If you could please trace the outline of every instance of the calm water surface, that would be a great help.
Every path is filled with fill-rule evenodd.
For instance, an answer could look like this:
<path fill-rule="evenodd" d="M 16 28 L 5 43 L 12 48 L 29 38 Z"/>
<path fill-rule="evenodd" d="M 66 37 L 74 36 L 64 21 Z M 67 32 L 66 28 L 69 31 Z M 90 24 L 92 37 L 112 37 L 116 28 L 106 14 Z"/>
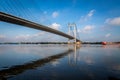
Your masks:
<path fill-rule="evenodd" d="M 78 46 L 70 45 L 72 46 L 64 45 L 0 45 L 0 80 L 120 80 L 120 45 L 109 45 L 105 46 L 99 45 L 86 45 Z"/>

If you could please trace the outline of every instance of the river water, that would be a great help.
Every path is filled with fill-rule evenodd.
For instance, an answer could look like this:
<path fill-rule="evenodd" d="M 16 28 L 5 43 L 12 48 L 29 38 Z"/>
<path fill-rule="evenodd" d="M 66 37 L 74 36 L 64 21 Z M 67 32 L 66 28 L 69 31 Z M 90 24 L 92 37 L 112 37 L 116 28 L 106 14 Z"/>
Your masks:
<path fill-rule="evenodd" d="M 106 46 L 100 45 L 83 45 L 79 46 L 71 45 L 0 45 L 0 80 L 120 80 L 120 45 L 104 45 Z"/>

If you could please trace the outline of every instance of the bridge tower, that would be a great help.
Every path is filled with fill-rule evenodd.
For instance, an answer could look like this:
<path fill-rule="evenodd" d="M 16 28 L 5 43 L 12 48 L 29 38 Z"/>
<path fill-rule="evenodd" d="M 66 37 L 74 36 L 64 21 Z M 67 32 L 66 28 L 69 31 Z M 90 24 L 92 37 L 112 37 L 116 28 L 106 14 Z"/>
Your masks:
<path fill-rule="evenodd" d="M 80 43 L 82 42 L 77 40 L 77 36 L 79 37 L 79 34 L 77 35 L 77 27 L 75 23 L 68 23 L 68 34 L 71 35 L 72 35 L 73 34 L 74 38 L 74 42 L 72 43 L 77 44 L 79 44 L 77 45 L 82 44 Z M 71 44 L 70 39 L 68 39 L 68 44 Z M 72 34 L 71 34 L 71 33 L 72 33 Z"/>
<path fill-rule="evenodd" d="M 76 41 L 77 35 L 77 31 L 76 24 L 74 23 L 68 23 L 68 34 L 71 35 L 72 35 L 73 34 L 74 38 L 74 43 L 77 43 L 77 39 Z M 71 43 L 69 38 L 68 40 L 68 44 L 70 44 Z M 72 34 L 71 34 L 71 33 L 72 33 Z"/>

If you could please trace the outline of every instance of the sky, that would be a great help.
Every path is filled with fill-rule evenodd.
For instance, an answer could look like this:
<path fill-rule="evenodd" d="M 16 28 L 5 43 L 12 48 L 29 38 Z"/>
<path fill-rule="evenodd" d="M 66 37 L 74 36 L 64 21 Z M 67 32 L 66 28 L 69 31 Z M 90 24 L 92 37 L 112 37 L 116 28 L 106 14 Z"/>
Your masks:
<path fill-rule="evenodd" d="M 80 40 L 84 42 L 85 41 L 97 42 L 98 41 L 120 41 L 120 36 L 119 38 L 120 30 L 120 0 L 0 0 L 0 11 L 3 12 L 19 17 L 44 25 L 45 25 L 54 29 L 56 29 L 63 32 L 68 33 L 68 23 L 74 23 L 76 24 L 78 33 L 80 37 Z M 0 42 L 22 42 L 26 41 L 37 42 L 51 41 L 55 42 L 56 41 L 67 41 L 68 39 L 57 35 L 39 30 L 34 29 L 25 27 L 23 26 L 12 24 L 0 21 Z"/>

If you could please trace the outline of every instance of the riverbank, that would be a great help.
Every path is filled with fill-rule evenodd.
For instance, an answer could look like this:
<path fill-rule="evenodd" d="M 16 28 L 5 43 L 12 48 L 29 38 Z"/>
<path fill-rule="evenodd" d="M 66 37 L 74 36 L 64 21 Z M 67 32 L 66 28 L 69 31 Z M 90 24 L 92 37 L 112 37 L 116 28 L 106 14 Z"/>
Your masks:
<path fill-rule="evenodd" d="M 0 44 L 68 44 L 68 42 L 3 42 L 1 43 Z M 80 44 L 102 44 L 104 42 L 83 42 Z M 106 42 L 106 44 L 120 44 L 120 42 Z M 70 42 L 73 43 L 75 42 Z"/>

